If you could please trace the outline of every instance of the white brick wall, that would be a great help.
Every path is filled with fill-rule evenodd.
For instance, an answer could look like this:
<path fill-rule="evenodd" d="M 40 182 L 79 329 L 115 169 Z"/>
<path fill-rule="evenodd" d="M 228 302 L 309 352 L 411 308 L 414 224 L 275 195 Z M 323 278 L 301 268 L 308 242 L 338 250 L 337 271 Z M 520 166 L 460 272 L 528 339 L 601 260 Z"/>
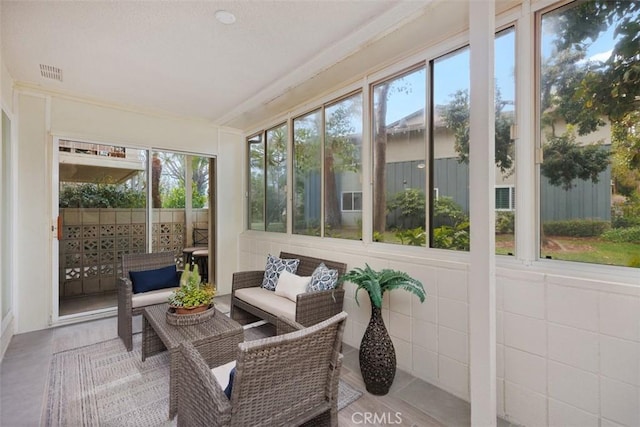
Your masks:
<path fill-rule="evenodd" d="M 496 336 L 497 408 L 500 415 L 515 423 L 528 426 L 598 426 L 605 427 L 640 426 L 640 291 L 635 287 L 554 275 L 549 272 L 500 267 L 498 271 L 496 294 Z M 248 232 L 240 237 L 242 269 L 263 269 L 267 252 L 277 254 L 280 250 L 346 261 L 349 268 L 363 266 L 365 262 L 376 269 L 388 267 L 405 271 L 423 282 L 428 295 L 422 305 L 414 295 L 398 290 L 384 297 L 383 317 L 394 342 L 399 367 L 464 399 L 469 400 L 469 323 L 468 288 L 474 281 L 469 281 L 464 254 L 455 254 L 444 260 L 403 254 L 408 248 L 392 246 L 374 251 L 353 242 L 321 242 L 325 248 L 303 237 Z M 365 292 L 359 294 L 359 307 L 353 298 L 354 286 L 346 283 L 345 309 L 349 315 L 345 336 L 345 343 L 358 347 L 370 316 L 370 303 Z"/>
<path fill-rule="evenodd" d="M 505 381 L 520 387 L 510 394 L 510 387 L 505 387 L 505 416 L 516 422 L 532 426 L 534 420 L 518 399 L 527 399 L 531 393 L 539 393 L 543 382 L 537 377 L 546 371 L 546 389 L 541 391 L 546 396 L 547 408 L 542 425 L 559 426 L 640 426 L 640 298 L 632 287 L 627 295 L 617 293 L 621 288 L 611 284 L 611 292 L 606 283 L 595 283 L 591 280 L 583 283 L 574 278 L 562 285 L 562 278 L 552 277 L 548 280 L 520 283 L 511 277 L 497 282 L 504 295 L 503 313 Z"/>

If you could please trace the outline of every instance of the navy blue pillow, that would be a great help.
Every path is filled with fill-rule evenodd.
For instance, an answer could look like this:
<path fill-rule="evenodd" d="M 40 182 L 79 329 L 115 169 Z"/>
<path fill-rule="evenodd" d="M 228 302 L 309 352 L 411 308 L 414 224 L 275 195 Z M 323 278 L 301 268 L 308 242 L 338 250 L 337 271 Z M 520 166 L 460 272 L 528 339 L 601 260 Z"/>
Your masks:
<path fill-rule="evenodd" d="M 225 395 L 230 399 L 233 385 L 233 383 L 236 371 L 236 367 L 234 366 L 230 372 L 229 375 L 229 382 L 227 386 L 224 391 Z"/>
<path fill-rule="evenodd" d="M 178 286 L 179 282 L 176 265 L 173 265 L 157 269 L 144 271 L 130 271 L 129 274 L 132 282 L 133 292 L 138 293 L 161 289 Z"/>

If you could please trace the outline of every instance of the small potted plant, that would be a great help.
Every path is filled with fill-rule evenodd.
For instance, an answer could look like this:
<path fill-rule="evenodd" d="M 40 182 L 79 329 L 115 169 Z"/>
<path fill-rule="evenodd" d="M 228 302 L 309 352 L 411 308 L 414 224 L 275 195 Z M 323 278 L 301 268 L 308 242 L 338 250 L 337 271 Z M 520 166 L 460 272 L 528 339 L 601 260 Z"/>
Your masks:
<path fill-rule="evenodd" d="M 193 314 L 207 310 L 212 304 L 215 293 L 214 287 L 210 284 L 201 284 L 201 279 L 199 274 L 197 265 L 194 265 L 191 272 L 187 264 L 181 276 L 179 289 L 175 290 L 169 297 L 168 301 L 171 308 L 174 309 L 176 314 Z"/>
<path fill-rule="evenodd" d="M 381 313 L 382 302 L 384 293 L 396 289 L 403 289 L 414 294 L 423 302 L 426 296 L 422 283 L 403 272 L 389 269 L 378 271 L 373 270 L 369 265 L 365 264 L 365 268 L 354 268 L 340 278 L 341 282 L 348 281 L 353 283 L 357 286 L 354 300 L 359 304 L 357 299 L 358 291 L 362 289 L 366 290 L 369 295 L 371 302 L 372 314 L 360 345 L 359 358 L 361 371 L 367 390 L 371 393 L 377 395 L 383 395 L 387 394 L 394 380 L 396 369 L 396 358 L 394 346 L 384 324 Z"/>

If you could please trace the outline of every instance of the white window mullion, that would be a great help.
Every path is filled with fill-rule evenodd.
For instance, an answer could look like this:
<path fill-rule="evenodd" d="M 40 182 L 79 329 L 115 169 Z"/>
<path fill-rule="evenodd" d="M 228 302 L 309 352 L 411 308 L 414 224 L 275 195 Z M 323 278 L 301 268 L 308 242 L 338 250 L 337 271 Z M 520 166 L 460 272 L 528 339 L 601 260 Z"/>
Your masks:
<path fill-rule="evenodd" d="M 530 0 L 525 0 L 522 4 L 522 14 L 516 25 L 516 99 L 517 123 L 515 143 L 516 160 L 515 177 L 518 189 L 515 195 L 515 208 L 517 212 L 515 220 L 515 253 L 517 258 L 528 264 L 537 258 L 539 228 L 536 223 L 537 211 L 539 206 L 536 185 L 536 177 L 534 160 L 535 146 L 535 124 L 536 116 L 535 112 L 536 104 L 533 100 L 537 99 L 533 76 L 537 75 L 533 58 L 535 54 L 534 15 L 530 10 Z"/>

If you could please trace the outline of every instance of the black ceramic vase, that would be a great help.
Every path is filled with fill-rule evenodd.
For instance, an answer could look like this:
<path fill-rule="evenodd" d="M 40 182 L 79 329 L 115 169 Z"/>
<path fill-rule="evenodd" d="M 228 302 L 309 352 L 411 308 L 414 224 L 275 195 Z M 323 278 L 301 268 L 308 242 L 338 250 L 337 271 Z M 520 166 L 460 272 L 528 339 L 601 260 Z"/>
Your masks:
<path fill-rule="evenodd" d="M 359 355 L 360 367 L 364 382 L 369 393 L 376 395 L 386 395 L 392 385 L 396 371 L 396 359 L 394 347 L 383 321 L 380 308 L 372 307 L 372 311 L 371 318 L 361 342 Z"/>

